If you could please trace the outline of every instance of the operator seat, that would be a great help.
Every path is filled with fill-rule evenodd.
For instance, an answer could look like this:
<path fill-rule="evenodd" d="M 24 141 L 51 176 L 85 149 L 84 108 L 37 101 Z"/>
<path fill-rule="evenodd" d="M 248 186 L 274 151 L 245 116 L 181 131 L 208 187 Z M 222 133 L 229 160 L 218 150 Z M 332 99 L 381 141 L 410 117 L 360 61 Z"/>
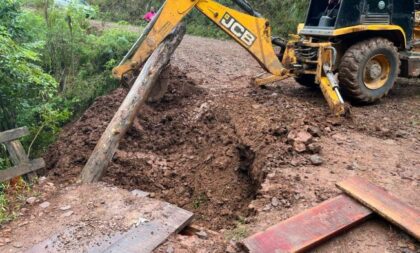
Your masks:
<path fill-rule="evenodd" d="M 338 13 L 340 7 L 341 1 L 342 0 L 328 0 L 328 3 L 326 9 L 322 15 L 320 19 L 319 24 L 318 26 L 323 27 L 330 27 L 334 26 Z"/>

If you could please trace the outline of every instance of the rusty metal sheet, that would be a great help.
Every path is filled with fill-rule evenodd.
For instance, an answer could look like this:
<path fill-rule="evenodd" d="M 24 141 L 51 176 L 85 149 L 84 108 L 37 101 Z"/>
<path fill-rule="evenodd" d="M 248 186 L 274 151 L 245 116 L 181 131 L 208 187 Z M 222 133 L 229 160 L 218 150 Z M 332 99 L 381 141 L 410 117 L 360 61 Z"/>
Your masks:
<path fill-rule="evenodd" d="M 245 239 L 242 243 L 250 252 L 261 253 L 301 252 L 305 251 L 311 248 L 366 219 L 372 213 L 370 210 L 351 198 L 345 195 L 340 195 L 324 202 L 319 205 L 301 213 L 267 229 L 266 231 L 255 234 Z"/>
<path fill-rule="evenodd" d="M 392 223 L 399 227 L 420 241 L 420 211 L 409 206 L 394 196 L 390 194 L 384 189 L 368 181 L 356 176 L 339 183 L 337 185 L 340 189 L 366 206 L 370 208 Z"/>

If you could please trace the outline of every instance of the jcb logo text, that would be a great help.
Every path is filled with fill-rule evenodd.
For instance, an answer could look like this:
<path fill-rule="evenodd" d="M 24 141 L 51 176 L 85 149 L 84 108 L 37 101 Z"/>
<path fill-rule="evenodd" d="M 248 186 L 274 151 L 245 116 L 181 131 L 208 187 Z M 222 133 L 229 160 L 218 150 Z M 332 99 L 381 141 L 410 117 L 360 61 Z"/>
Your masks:
<path fill-rule="evenodd" d="M 223 17 L 221 21 L 221 24 L 225 27 L 238 38 L 245 43 L 248 47 L 252 46 L 256 39 L 256 37 L 242 25 L 231 16 L 230 14 L 226 13 Z"/>

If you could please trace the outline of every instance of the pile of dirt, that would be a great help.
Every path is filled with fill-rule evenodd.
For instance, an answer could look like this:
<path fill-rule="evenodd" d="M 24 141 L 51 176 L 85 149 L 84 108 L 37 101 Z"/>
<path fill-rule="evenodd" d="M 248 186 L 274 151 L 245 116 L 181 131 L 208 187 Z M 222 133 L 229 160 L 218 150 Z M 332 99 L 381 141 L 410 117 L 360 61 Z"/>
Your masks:
<path fill-rule="evenodd" d="M 122 142 L 102 180 L 130 190 L 135 189 L 151 192 L 153 196 L 160 198 L 197 213 L 197 220 L 216 230 L 234 225 L 234 221 L 252 213 L 248 206 L 253 199 L 264 176 L 253 168 L 255 154 L 251 147 L 243 142 L 227 108 L 214 102 L 208 94 L 176 68 L 172 68 L 170 73 L 171 77 L 167 94 L 159 103 L 149 104 L 141 109 L 135 122 Z M 120 88 L 109 95 L 98 98 L 80 119 L 65 129 L 57 142 L 50 149 L 46 158 L 50 175 L 56 182 L 63 183 L 75 182 L 97 141 L 128 91 Z"/>

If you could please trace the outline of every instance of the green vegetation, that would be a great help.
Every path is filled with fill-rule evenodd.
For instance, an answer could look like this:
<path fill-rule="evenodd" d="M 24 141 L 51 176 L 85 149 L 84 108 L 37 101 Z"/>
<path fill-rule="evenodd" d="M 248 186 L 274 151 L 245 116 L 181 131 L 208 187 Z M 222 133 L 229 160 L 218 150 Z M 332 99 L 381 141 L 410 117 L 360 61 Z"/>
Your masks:
<path fill-rule="evenodd" d="M 31 8 L 22 8 L 23 1 L 18 0 L 2 0 L 0 6 L 0 131 L 23 126 L 29 127 L 31 135 L 23 139 L 24 145 L 31 157 L 40 156 L 56 138 L 62 126 L 84 111 L 93 101 L 97 96 L 105 94 L 119 85 L 111 76 L 111 70 L 129 49 L 137 37 L 135 33 L 119 29 L 100 31 L 91 27 L 86 19 L 86 14 L 82 11 L 73 6 L 64 9 L 54 6 L 51 1 L 29 1 Z M 6 208 L 8 202 L 6 195 L 0 194 L 0 222 L 10 219 L 11 209 Z M 11 166 L 4 145 L 0 145 L 0 170 Z M 8 187 L 4 184 L 0 184 L 0 192 L 4 192 Z"/>
<path fill-rule="evenodd" d="M 197 209 L 204 204 L 206 204 L 209 200 L 206 194 L 204 193 L 200 193 L 198 196 L 197 195 L 193 201 L 193 205 L 194 209 Z"/>
<path fill-rule="evenodd" d="M 3 194 L 0 194 L 0 224 L 13 220 L 17 215 L 17 213 L 25 202 L 28 197 L 35 196 L 38 194 L 32 190 L 28 183 L 21 179 L 20 179 L 12 183 L 6 183 L 0 184 L 0 190 Z"/>
<path fill-rule="evenodd" d="M 240 241 L 244 239 L 248 236 L 249 236 L 250 232 L 248 228 L 244 222 L 242 221 L 238 221 L 236 222 L 236 226 L 234 229 L 226 231 L 224 235 L 225 238 L 230 241 L 231 240 Z"/>
<path fill-rule="evenodd" d="M 303 21 L 307 11 L 309 0 L 247 0 L 251 5 L 266 18 L 270 21 L 273 28 L 273 34 L 277 35 L 286 36 L 290 33 L 296 33 L 296 28 L 298 23 Z M 142 20 L 143 15 L 149 10 L 151 6 L 160 7 L 164 1 L 160 0 L 135 1 L 129 0 L 113 1 L 109 0 L 91 0 L 90 3 L 97 6 L 100 11 L 99 19 L 117 22 L 123 20 L 135 25 L 142 25 L 146 24 Z M 194 11 L 187 17 L 188 29 L 188 33 L 201 36 L 206 36 L 220 38 L 227 38 L 224 33 L 198 11 Z M 236 8 L 233 4 L 231 0 L 216 0 L 224 5 Z"/>
<path fill-rule="evenodd" d="M 46 146 L 52 142 L 59 131 L 62 125 L 84 110 L 97 96 L 101 95 L 118 86 L 118 82 L 112 79 L 110 71 L 130 47 L 137 35 L 131 32 L 119 30 L 96 31 L 89 26 L 84 13 L 73 7 L 62 9 L 49 5 L 34 11 L 23 11 L 19 0 L 7 0 L 0 3 L 0 78 L 0 131 L 26 125 L 31 129 L 32 135 L 27 138 L 26 144 L 32 143 L 32 151 L 37 155 L 43 152 Z"/>

